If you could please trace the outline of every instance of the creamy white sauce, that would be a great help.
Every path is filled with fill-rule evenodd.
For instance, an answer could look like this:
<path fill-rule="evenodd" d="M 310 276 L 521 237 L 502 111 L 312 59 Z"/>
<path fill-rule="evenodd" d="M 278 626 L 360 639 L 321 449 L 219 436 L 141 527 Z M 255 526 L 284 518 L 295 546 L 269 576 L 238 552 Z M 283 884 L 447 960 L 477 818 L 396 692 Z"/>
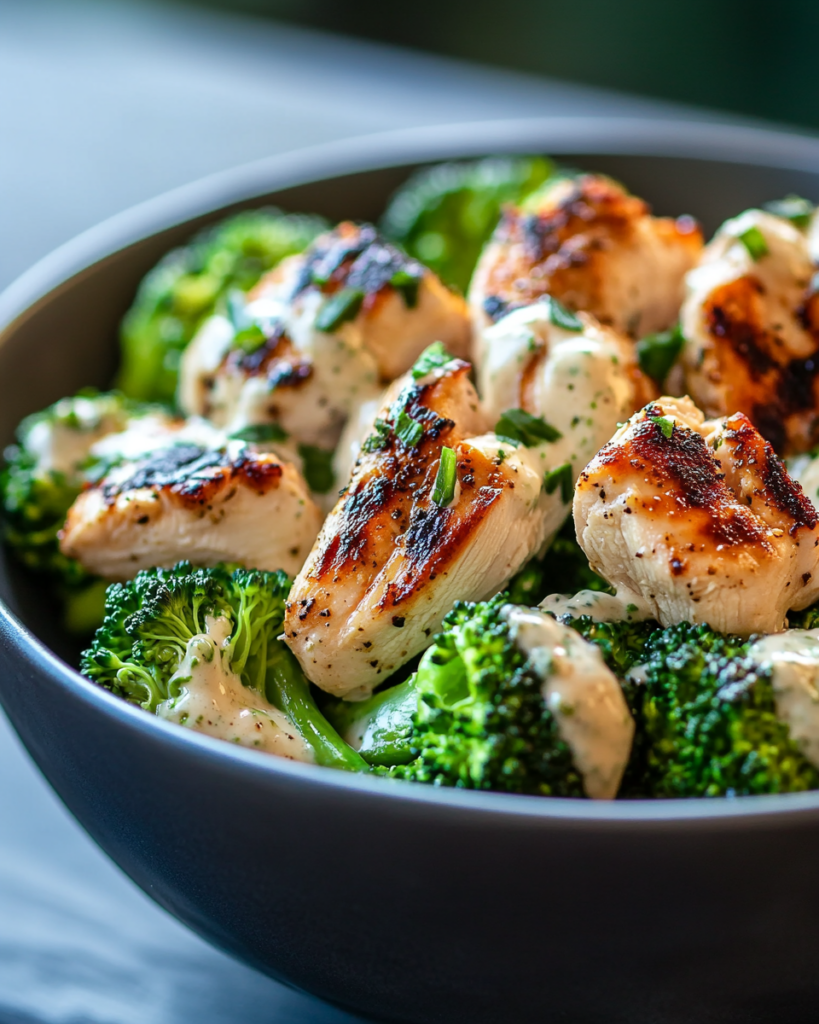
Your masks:
<path fill-rule="evenodd" d="M 819 768 L 819 629 L 807 630 L 794 629 L 763 637 L 751 646 L 749 653 L 758 663 L 771 666 L 777 716 L 789 726 L 791 736 L 800 747 L 806 758 Z"/>
<path fill-rule="evenodd" d="M 188 642 L 185 655 L 170 682 L 181 684 L 180 695 L 160 703 L 156 712 L 159 717 L 197 731 L 250 748 L 300 761 L 313 761 L 312 753 L 295 727 L 283 713 L 268 702 L 261 694 L 244 686 L 240 677 L 231 671 L 228 660 L 228 650 L 231 624 L 227 619 L 208 617 L 206 621 L 206 633 L 196 635 Z"/>
<path fill-rule="evenodd" d="M 561 433 L 561 439 L 543 446 L 541 454 L 550 470 L 570 461 L 576 476 L 610 437 L 619 423 L 630 415 L 634 405 L 634 391 L 629 363 L 633 358 L 629 348 L 615 333 L 586 321 L 581 332 L 567 331 L 551 323 L 549 303 L 539 302 L 513 312 L 482 332 L 477 344 L 478 386 L 490 422 L 495 423 L 506 410 L 521 407 L 521 374 L 533 358 L 542 357 L 532 380 L 532 413 L 541 416 Z"/>
<path fill-rule="evenodd" d="M 806 358 L 812 354 L 814 343 L 795 314 L 814 270 L 806 235 L 786 219 L 752 208 L 725 222 L 705 249 L 698 265 L 687 274 L 685 280 L 686 296 L 681 311 L 681 324 L 686 340 L 684 359 L 687 375 L 697 375 L 700 401 L 716 408 L 722 405 L 719 392 L 724 385 L 712 367 L 710 353 L 714 346 L 707 320 L 707 300 L 715 289 L 746 276 L 751 276 L 760 282 L 767 320 L 784 343 L 791 357 Z M 769 251 L 756 261 L 739 237 L 751 228 L 759 230 Z"/>
<path fill-rule="evenodd" d="M 99 399 L 76 397 L 65 399 L 56 404 L 55 417 L 40 420 L 31 427 L 24 439 L 25 447 L 35 458 L 38 472 L 43 474 L 51 472 L 61 473 L 70 479 L 76 476 L 79 466 L 85 460 L 94 444 L 111 432 L 122 428 L 124 417 L 115 404 L 103 397 Z M 72 413 L 77 425 L 69 425 L 61 420 Z"/>
<path fill-rule="evenodd" d="M 574 595 L 553 594 L 546 597 L 539 605 L 541 609 L 556 616 L 569 615 L 573 617 L 588 616 L 598 622 L 633 621 L 641 621 L 652 617 L 652 610 L 642 596 L 634 592 L 621 589 L 615 595 L 588 590 L 582 590 Z"/>
<path fill-rule="evenodd" d="M 209 450 L 222 448 L 226 442 L 225 434 L 206 420 L 198 417 L 192 417 L 186 420 L 175 420 L 161 413 L 152 413 L 147 415 L 130 419 L 124 431 L 110 434 L 92 445 L 90 453 L 97 457 L 128 460 L 135 460 L 164 447 L 181 444 L 193 444 Z"/>
<path fill-rule="evenodd" d="M 529 658 L 534 669 L 543 679 L 542 693 L 547 706 L 554 716 L 561 736 L 571 750 L 575 766 L 580 771 L 587 796 L 596 799 L 611 799 L 615 797 L 630 754 L 634 725 L 618 681 L 605 664 L 598 649 L 573 630 L 556 622 L 551 616 L 533 609 L 506 606 L 504 613 L 511 627 L 514 641 Z"/>

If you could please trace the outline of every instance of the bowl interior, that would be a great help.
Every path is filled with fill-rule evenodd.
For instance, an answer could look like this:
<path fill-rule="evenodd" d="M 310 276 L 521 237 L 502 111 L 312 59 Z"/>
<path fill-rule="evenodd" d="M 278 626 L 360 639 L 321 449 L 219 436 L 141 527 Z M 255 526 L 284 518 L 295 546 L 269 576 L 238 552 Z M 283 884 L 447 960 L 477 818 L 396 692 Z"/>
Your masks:
<path fill-rule="evenodd" d="M 77 246 L 84 268 L 67 276 L 54 273 L 39 298 L 0 332 L 0 379 L 5 386 L 0 411 L 0 445 L 8 444 L 21 417 L 85 386 L 108 387 L 116 367 L 118 326 L 143 276 L 163 254 L 205 226 L 241 209 L 273 203 L 287 210 L 317 212 L 331 219 L 377 220 L 392 192 L 419 164 L 389 165 L 389 147 L 375 169 L 330 176 L 322 169 L 308 183 L 250 195 L 237 201 L 234 194 L 222 195 L 217 187 L 205 213 L 179 222 L 170 217 L 171 226 L 147 235 L 135 228 L 103 232 L 105 242 Z M 532 131 L 532 137 L 513 144 L 493 145 L 491 137 L 486 139 L 486 152 L 546 152 L 555 155 L 564 165 L 605 172 L 623 181 L 633 192 L 646 198 L 658 214 L 690 213 L 699 219 L 709 235 L 726 217 L 791 191 L 819 201 L 819 173 L 789 168 L 787 136 L 783 136 L 782 166 L 761 166 L 737 157 L 618 155 L 595 150 L 593 140 L 580 151 L 569 151 Z M 44 594 L 40 581 L 22 570 L 4 550 L 0 550 L 0 595 L 27 627 L 64 660 L 76 664 L 79 642 L 61 630 L 56 608 Z"/>

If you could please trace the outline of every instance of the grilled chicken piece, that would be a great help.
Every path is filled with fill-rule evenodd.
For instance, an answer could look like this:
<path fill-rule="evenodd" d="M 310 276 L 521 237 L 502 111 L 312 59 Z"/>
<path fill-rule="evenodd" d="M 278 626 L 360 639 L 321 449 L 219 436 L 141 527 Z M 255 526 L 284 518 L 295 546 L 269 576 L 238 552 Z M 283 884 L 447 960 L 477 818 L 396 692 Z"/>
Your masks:
<path fill-rule="evenodd" d="M 544 419 L 563 436 L 549 447 L 553 467 L 571 461 L 575 476 L 610 437 L 619 424 L 657 395 L 654 383 L 639 370 L 633 343 L 623 335 L 598 323 L 590 314 L 582 313 L 562 321 L 564 326 L 554 322 L 552 301 L 548 298 L 508 314 L 480 334 L 476 343 L 478 366 L 477 380 L 484 410 L 493 425 L 508 409 L 520 409 Z"/>
<path fill-rule="evenodd" d="M 808 235 L 786 219 L 760 210 L 749 210 L 724 224 L 702 254 L 699 265 L 688 274 L 681 322 L 686 341 L 683 356 L 686 389 L 709 417 L 721 416 L 735 410 L 745 413 L 780 454 L 806 451 L 819 442 L 819 296 L 810 289 L 815 269 Z"/>
<path fill-rule="evenodd" d="M 692 218 L 654 218 L 646 202 L 627 193 L 619 184 L 603 176 L 588 174 L 552 179 L 520 208 L 508 207 L 480 259 L 468 293 L 476 330 L 514 308 L 530 304 L 549 293 L 573 310 L 589 311 L 601 322 L 636 337 L 669 327 L 676 319 L 683 296 L 683 276 L 695 263 L 702 247 L 702 234 Z"/>
<path fill-rule="evenodd" d="M 129 580 L 140 570 L 155 566 L 170 567 L 182 558 L 203 566 L 230 561 L 265 570 L 283 569 L 291 575 L 299 571 L 318 533 L 322 517 L 297 469 L 272 453 L 256 452 L 238 441 L 216 450 L 208 450 L 196 444 L 176 443 L 116 466 L 104 478 L 84 491 L 72 505 L 59 539 L 62 553 L 77 559 L 90 572 L 110 580 Z"/>
<path fill-rule="evenodd" d="M 773 633 L 785 627 L 787 610 L 805 608 L 819 595 L 819 532 L 816 512 L 769 445 L 742 413 L 709 423 L 689 399 L 661 398 L 633 416 L 587 466 L 575 488 L 574 513 L 577 536 L 593 568 L 617 588 L 620 598 L 632 591 L 649 614 L 665 626 L 683 621 L 705 622 L 718 631 L 748 635 L 756 632 Z"/>
<path fill-rule="evenodd" d="M 456 599 L 479 600 L 497 592 L 528 558 L 537 553 L 563 520 L 563 504 L 543 492 L 539 451 L 505 443 L 492 434 L 479 435 L 485 424 L 477 396 L 468 379 L 470 364 L 455 359 L 415 382 L 409 375 L 393 391 L 356 463 L 349 486 L 326 521 L 319 538 L 289 597 L 284 636 L 310 679 L 326 691 L 356 700 L 425 647 Z M 453 498 L 442 508 L 432 497 L 444 447 L 453 450 L 458 463 Z M 548 515 L 557 503 L 561 508 L 556 523 Z"/>
<path fill-rule="evenodd" d="M 466 301 L 445 287 L 433 273 L 380 238 L 372 226 L 346 223 L 319 237 L 305 253 L 289 258 L 263 278 L 249 296 L 246 308 L 233 311 L 233 320 L 221 315 L 209 319 L 183 355 L 179 397 L 184 411 L 204 415 L 233 432 L 250 424 L 276 423 L 301 443 L 334 448 L 347 416 L 361 401 L 377 398 L 384 384 L 407 370 L 427 345 L 440 339 L 454 355 L 468 355 L 472 330 Z"/>

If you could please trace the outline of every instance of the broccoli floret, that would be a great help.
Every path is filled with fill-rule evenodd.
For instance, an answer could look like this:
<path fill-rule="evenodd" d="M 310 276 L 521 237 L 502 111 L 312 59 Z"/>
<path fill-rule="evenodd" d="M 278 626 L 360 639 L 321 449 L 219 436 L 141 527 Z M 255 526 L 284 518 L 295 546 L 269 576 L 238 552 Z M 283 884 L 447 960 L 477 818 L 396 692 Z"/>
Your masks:
<path fill-rule="evenodd" d="M 472 162 L 440 164 L 417 172 L 395 193 L 380 222 L 383 233 L 433 270 L 447 283 L 465 292 L 482 247 L 497 225 L 503 204 L 518 202 L 550 176 L 552 161 L 541 157 L 523 158 L 490 158 Z"/>
<path fill-rule="evenodd" d="M 162 702 L 180 696 L 181 681 L 174 677 L 194 636 L 207 632 L 208 619 L 226 619 L 230 625 L 227 658 L 231 672 L 286 715 L 312 751 L 318 764 L 353 770 L 366 770 L 366 762 L 340 738 L 315 704 L 309 684 L 288 648 L 278 639 L 283 627 L 285 602 L 292 582 L 284 573 L 218 567 L 203 569 L 182 561 L 173 568 L 144 570 L 130 582 L 113 584 L 107 591 L 104 621 L 81 660 L 81 670 L 90 680 L 153 713 Z"/>
<path fill-rule="evenodd" d="M 547 596 L 557 593 L 572 594 L 584 589 L 612 593 L 612 588 L 592 570 L 585 555 L 576 539 L 573 521 L 570 516 L 544 556 L 530 560 L 510 581 L 507 588 L 510 603 L 532 606 L 538 604 Z"/>
<path fill-rule="evenodd" d="M 504 594 L 483 603 L 458 603 L 444 621 L 442 631 L 423 656 L 413 683 L 418 695 L 410 744 L 411 762 L 389 768 L 390 776 L 431 784 L 520 793 L 583 797 L 584 789 L 567 744 L 560 738 L 556 722 L 544 701 L 541 690 L 542 680 L 512 638 L 510 626 L 500 610 L 509 602 Z M 407 749 L 399 743 L 403 758 Z"/>
<path fill-rule="evenodd" d="M 147 411 L 149 407 L 132 401 L 115 392 L 101 393 L 87 389 L 24 419 L 18 428 L 15 443 L 4 451 L 5 466 L 0 472 L 0 501 L 2 505 L 3 537 L 18 558 L 29 568 L 49 575 L 64 607 L 64 624 L 71 632 L 91 632 L 101 621 L 103 588 L 99 580 L 87 573 L 76 560 L 60 553 L 57 537 L 70 507 L 93 472 L 93 461 L 89 455 L 91 445 L 107 434 L 124 429 L 131 418 Z"/>
<path fill-rule="evenodd" d="M 682 624 L 663 628 L 654 623 L 597 623 L 586 616 L 566 622 L 599 647 L 610 668 L 624 680 L 624 691 L 637 725 L 631 759 L 621 789 L 621 797 L 684 797 L 757 794 L 799 791 L 819 787 L 819 775 L 791 738 L 788 725 L 777 718 L 770 671 L 748 656 L 750 641 L 718 633 L 703 625 Z"/>
<path fill-rule="evenodd" d="M 286 215 L 273 208 L 241 213 L 197 235 L 190 243 L 167 254 L 143 280 L 133 304 L 123 320 L 121 335 L 122 364 L 118 376 L 118 387 L 126 394 L 139 399 L 173 403 L 181 354 L 205 318 L 213 312 L 231 289 L 249 290 L 263 274 L 287 256 L 300 252 L 328 225 L 320 216 Z"/>

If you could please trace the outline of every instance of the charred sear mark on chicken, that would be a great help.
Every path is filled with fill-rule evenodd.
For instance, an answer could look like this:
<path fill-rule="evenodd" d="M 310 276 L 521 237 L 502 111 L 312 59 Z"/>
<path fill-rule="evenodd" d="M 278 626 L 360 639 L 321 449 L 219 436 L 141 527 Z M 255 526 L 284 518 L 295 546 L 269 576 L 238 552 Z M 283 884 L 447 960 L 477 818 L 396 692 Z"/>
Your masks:
<path fill-rule="evenodd" d="M 816 511 L 771 448 L 744 414 L 707 422 L 689 399 L 662 398 L 635 415 L 600 452 L 581 475 L 575 496 L 574 511 L 578 538 L 595 570 L 624 592 L 633 592 L 664 626 L 683 621 L 705 622 L 723 633 L 775 632 L 783 627 L 788 610 L 806 607 L 817 595 L 815 579 L 819 550 Z"/>
<path fill-rule="evenodd" d="M 350 222 L 342 222 L 334 231 L 321 237 L 310 250 L 294 286 L 290 299 L 294 300 L 309 288 L 316 286 L 329 295 L 342 287 L 362 292 L 365 297 L 377 295 L 386 286 L 397 288 L 405 298 L 407 306 L 413 307 L 424 269 L 422 265 L 382 238 L 374 227 L 368 224 L 358 226 Z"/>
<path fill-rule="evenodd" d="M 682 277 L 696 259 L 702 244 L 700 230 L 691 218 L 651 218 L 649 205 L 609 179 L 589 174 L 556 182 L 522 208 L 508 207 L 480 262 L 470 290 L 471 301 L 489 321 L 496 321 L 513 309 L 533 303 L 546 294 L 558 297 L 572 309 L 590 311 L 602 322 L 634 334 L 668 327 L 682 299 Z"/>
<path fill-rule="evenodd" d="M 742 411 L 781 454 L 805 451 L 819 443 L 819 297 L 812 286 L 813 264 L 806 236 L 788 222 L 765 212 L 750 210 L 724 225 L 704 252 L 700 264 L 686 276 L 688 295 L 681 314 L 686 343 L 683 355 L 687 389 L 708 416 L 720 416 Z M 756 232 L 765 244 L 753 257 L 741 240 L 750 231 Z"/>
<path fill-rule="evenodd" d="M 117 497 L 125 492 L 143 489 L 168 490 L 185 504 L 193 506 L 205 504 L 216 490 L 222 489 L 227 481 L 240 481 L 261 494 L 277 485 L 282 476 L 282 468 L 279 463 L 257 455 L 245 447 L 231 455 L 227 450 L 209 451 L 195 445 L 179 445 L 156 451 L 133 465 L 131 473 L 117 475 L 102 482 L 102 493 L 107 503 L 112 504 Z"/>

